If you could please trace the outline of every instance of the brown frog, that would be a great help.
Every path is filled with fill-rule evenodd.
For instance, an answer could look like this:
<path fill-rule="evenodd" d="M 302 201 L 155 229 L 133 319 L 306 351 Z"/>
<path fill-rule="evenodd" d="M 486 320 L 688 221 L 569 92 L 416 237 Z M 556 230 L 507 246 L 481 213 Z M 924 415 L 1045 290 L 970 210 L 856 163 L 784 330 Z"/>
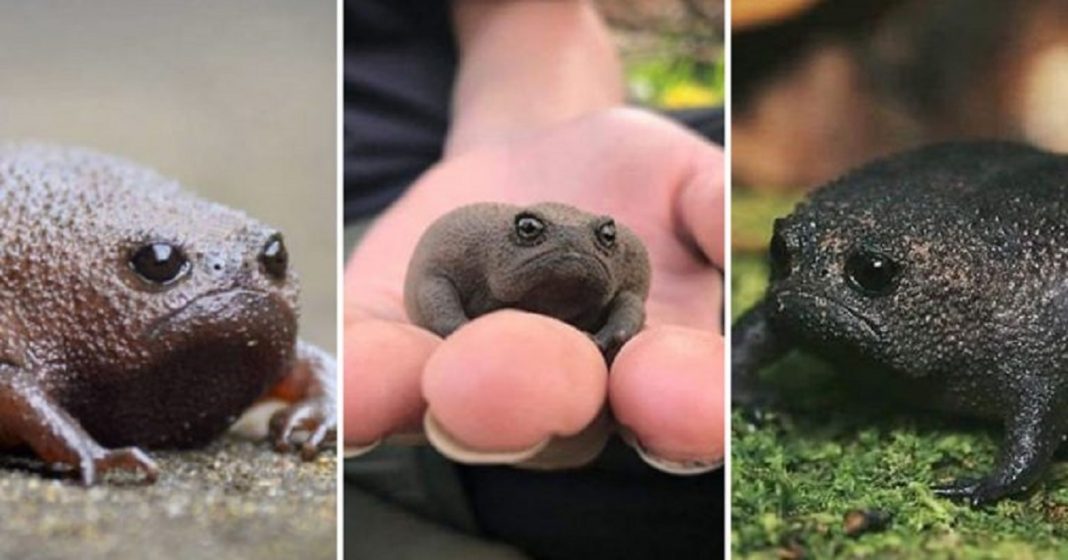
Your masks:
<path fill-rule="evenodd" d="M 0 145 L 0 448 L 28 447 L 47 464 L 72 466 L 85 484 L 93 484 L 101 473 L 116 469 L 141 470 L 148 480 L 155 480 L 159 469 L 140 447 L 186 448 L 202 445 L 224 432 L 241 413 L 262 397 L 276 395 L 291 403 L 271 418 L 270 435 L 277 449 L 285 451 L 297 443 L 307 460 L 332 439 L 336 428 L 334 358 L 297 340 L 297 284 L 281 234 L 240 212 L 194 197 L 175 182 L 130 162 L 84 150 L 44 146 Z"/>

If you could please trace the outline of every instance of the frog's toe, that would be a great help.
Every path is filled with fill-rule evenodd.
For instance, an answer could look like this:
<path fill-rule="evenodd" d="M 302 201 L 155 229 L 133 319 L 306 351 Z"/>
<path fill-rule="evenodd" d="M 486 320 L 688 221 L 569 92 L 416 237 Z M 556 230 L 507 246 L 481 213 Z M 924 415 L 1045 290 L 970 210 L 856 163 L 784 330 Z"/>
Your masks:
<path fill-rule="evenodd" d="M 97 478 L 95 462 L 93 458 L 87 454 L 80 459 L 78 467 L 81 484 L 86 487 L 95 485 Z"/>
<path fill-rule="evenodd" d="M 960 499 L 971 495 L 979 483 L 978 479 L 970 478 L 960 478 L 948 483 L 935 485 L 931 487 L 934 494 L 940 497 L 951 499 Z"/>
<path fill-rule="evenodd" d="M 612 343 L 610 337 L 597 333 L 586 333 L 588 337 L 595 345 L 603 356 L 609 352 Z"/>
<path fill-rule="evenodd" d="M 145 453 L 141 449 L 134 447 L 129 447 L 112 450 L 107 450 L 90 461 L 91 467 L 87 469 L 84 461 L 81 466 L 82 482 L 88 485 L 94 483 L 96 473 L 104 474 L 113 470 L 140 471 L 147 482 L 155 482 L 159 474 L 159 469 L 156 463 Z"/>
<path fill-rule="evenodd" d="M 320 423 L 301 446 L 301 456 L 306 461 L 312 460 L 318 455 L 319 451 L 335 437 L 336 427 L 332 427 L 326 423 Z"/>
<path fill-rule="evenodd" d="M 622 329 L 588 335 L 608 362 L 612 362 L 625 342 L 630 338 L 630 333 Z"/>
<path fill-rule="evenodd" d="M 932 486 L 932 490 L 937 496 L 966 503 L 973 507 L 979 507 L 993 503 L 1004 497 L 1006 491 L 986 479 L 962 478 L 946 484 Z"/>

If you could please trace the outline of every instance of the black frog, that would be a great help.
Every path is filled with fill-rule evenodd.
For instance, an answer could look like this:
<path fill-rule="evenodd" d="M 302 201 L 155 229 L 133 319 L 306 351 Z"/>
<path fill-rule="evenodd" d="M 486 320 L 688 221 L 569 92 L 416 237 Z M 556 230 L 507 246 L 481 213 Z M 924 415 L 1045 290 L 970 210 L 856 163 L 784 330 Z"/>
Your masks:
<path fill-rule="evenodd" d="M 935 489 L 938 494 L 982 505 L 1026 490 L 1044 473 L 1068 431 L 1068 157 L 1009 142 L 972 142 L 934 145 L 871 163 L 818 190 L 786 217 L 776 221 L 770 245 L 771 281 L 764 299 L 734 324 L 732 355 L 735 403 L 744 404 L 768 396 L 757 380 L 757 371 L 795 348 L 824 357 L 849 375 L 899 390 L 917 404 L 951 413 L 997 419 L 1005 425 L 1005 437 L 993 470 L 977 480 L 959 480 Z"/>

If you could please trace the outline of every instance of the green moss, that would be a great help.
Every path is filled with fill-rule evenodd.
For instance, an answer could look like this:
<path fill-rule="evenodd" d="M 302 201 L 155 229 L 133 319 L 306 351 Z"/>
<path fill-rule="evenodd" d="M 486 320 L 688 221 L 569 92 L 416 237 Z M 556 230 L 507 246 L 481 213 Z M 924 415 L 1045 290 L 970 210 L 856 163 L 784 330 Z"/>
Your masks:
<path fill-rule="evenodd" d="M 997 450 L 999 431 L 984 425 L 970 425 L 954 419 L 899 410 L 890 403 L 860 403 L 843 392 L 829 367 L 803 355 L 792 355 L 764 373 L 765 378 L 790 397 L 789 411 L 773 412 L 757 420 L 737 410 L 732 415 L 732 548 L 735 558 L 934 558 L 974 559 L 997 558 L 1063 558 L 1068 552 L 1068 464 L 1060 463 L 1031 496 L 1004 501 L 986 510 L 974 510 L 934 496 L 929 486 L 963 475 L 980 474 L 990 467 Z M 737 316 L 761 297 L 767 272 L 762 257 L 736 250 L 732 263 L 733 314 Z M 878 510 L 893 516 L 887 529 L 848 537 L 843 527 L 844 514 L 855 509 Z"/>
<path fill-rule="evenodd" d="M 736 189 L 732 193 L 731 201 L 732 221 L 732 240 L 736 251 L 752 252 L 763 248 L 771 237 L 774 218 L 788 214 L 800 199 L 802 194 L 793 194 L 773 195 L 756 193 L 748 190 Z"/>

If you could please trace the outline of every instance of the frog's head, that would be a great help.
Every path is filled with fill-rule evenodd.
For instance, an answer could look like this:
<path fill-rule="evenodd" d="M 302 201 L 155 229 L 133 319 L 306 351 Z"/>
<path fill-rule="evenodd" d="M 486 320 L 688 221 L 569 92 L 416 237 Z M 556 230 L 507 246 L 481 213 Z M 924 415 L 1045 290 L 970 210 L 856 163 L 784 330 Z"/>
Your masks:
<path fill-rule="evenodd" d="M 642 246 L 634 234 L 608 216 L 590 214 L 566 205 L 555 203 L 542 203 L 526 207 L 516 207 L 494 231 L 502 240 L 490 254 L 490 270 L 497 271 L 489 277 L 489 285 L 494 296 L 503 301 L 524 302 L 533 311 L 564 318 L 578 310 L 589 309 L 594 302 L 600 307 L 606 305 L 620 289 L 631 267 L 648 267 L 647 258 Z"/>
<path fill-rule="evenodd" d="M 298 288 L 282 234 L 242 213 L 192 196 L 173 182 L 129 162 L 82 150 L 28 148 L 17 163 L 37 183 L 29 205 L 41 205 L 22 219 L 38 221 L 46 280 L 40 287 L 54 322 L 54 332 L 38 335 L 56 340 L 70 380 L 71 409 L 91 433 L 105 434 L 103 442 L 185 446 L 215 436 L 256 399 L 289 367 L 295 348 Z"/>
<path fill-rule="evenodd" d="M 767 293 L 767 311 L 772 324 L 800 342 L 805 348 L 833 359 L 873 362 L 908 375 L 924 375 L 941 370 L 973 333 L 961 332 L 960 325 L 970 324 L 966 314 L 983 312 L 975 306 L 976 287 L 982 284 L 983 256 L 975 253 L 967 216 L 957 216 L 935 197 L 902 200 L 890 183 L 872 179 L 863 170 L 819 191 L 789 215 L 776 221 L 769 247 L 770 281 Z"/>

